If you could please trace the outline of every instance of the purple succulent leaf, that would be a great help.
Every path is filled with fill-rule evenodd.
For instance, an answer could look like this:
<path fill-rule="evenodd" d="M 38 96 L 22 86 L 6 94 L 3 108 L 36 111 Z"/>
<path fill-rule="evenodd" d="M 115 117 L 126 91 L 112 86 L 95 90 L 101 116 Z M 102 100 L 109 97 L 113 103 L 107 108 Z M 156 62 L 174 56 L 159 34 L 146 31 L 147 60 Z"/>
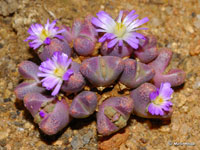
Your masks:
<path fill-rule="evenodd" d="M 81 30 L 83 22 L 81 20 L 77 19 L 78 20 L 75 20 L 72 26 L 72 34 L 75 40 L 76 37 L 77 39 L 77 37 L 79 34 Z"/>
<path fill-rule="evenodd" d="M 65 29 L 64 32 L 61 33 L 61 34 L 68 43 L 71 43 L 73 41 L 73 37 L 72 33 L 71 28 L 64 25 L 63 25 L 59 28 L 61 29 Z"/>
<path fill-rule="evenodd" d="M 164 75 L 160 73 L 156 73 L 156 74 L 153 79 L 153 81 L 156 87 L 159 87 L 161 83 L 165 82 L 169 82 L 170 83 L 172 87 L 178 86 L 184 83 L 185 81 L 186 75 L 184 71 L 180 69 L 174 69 L 170 70 L 167 74 Z"/>
<path fill-rule="evenodd" d="M 58 100 L 57 98 L 53 97 L 47 97 L 41 94 L 37 93 L 30 93 L 25 96 L 24 104 L 26 108 L 27 108 L 34 118 L 34 120 L 38 125 L 39 123 L 39 128 L 46 134 L 51 135 L 55 134 L 64 128 L 68 124 L 70 120 L 69 113 L 69 109 L 68 105 L 65 100 L 65 99 Z"/>
<path fill-rule="evenodd" d="M 91 22 L 91 21 L 93 17 L 92 15 L 88 15 L 85 19 L 85 22 L 88 23 L 91 34 L 92 35 L 95 37 L 95 40 L 98 35 L 98 31 L 97 33 L 96 29 Z"/>
<path fill-rule="evenodd" d="M 85 118 L 92 114 L 95 110 L 97 105 L 97 95 L 93 92 L 88 91 L 84 91 L 80 93 L 74 98 L 74 99 L 70 107 L 69 111 L 71 116 L 75 118 Z"/>
<path fill-rule="evenodd" d="M 169 73 L 163 74 L 167 66 L 168 66 L 172 56 L 172 52 L 168 49 L 165 49 L 165 48 L 161 50 L 158 56 L 154 61 L 149 64 L 147 64 L 155 70 L 155 76 L 153 77 L 153 81 L 157 88 L 158 87 L 159 87 L 161 83 L 168 82 L 173 86 L 171 87 L 178 86 L 184 83 L 185 79 L 186 76 L 184 71 L 179 69 L 173 69 L 168 72 Z"/>
<path fill-rule="evenodd" d="M 154 69 L 156 73 L 159 72 L 159 73 L 163 73 L 168 65 L 169 65 L 172 55 L 172 51 L 170 51 L 170 50 L 166 48 L 161 48 L 163 49 L 160 49 L 158 57 L 152 62 L 148 65 L 150 66 Z"/>
<path fill-rule="evenodd" d="M 158 56 L 157 45 L 156 47 L 157 42 L 156 38 L 153 36 L 147 36 L 145 40 L 140 40 L 139 47 L 137 50 L 134 50 L 134 55 L 143 63 L 149 63 L 153 60 Z"/>
<path fill-rule="evenodd" d="M 63 128 L 67 126 L 70 121 L 69 112 L 69 107 L 65 100 L 64 99 L 60 100 L 60 101 L 56 99 L 55 102 L 54 107 L 52 111 L 46 114 L 44 118 L 43 117 L 40 123 L 39 122 L 39 127 L 45 134 L 52 135 L 57 133 L 63 129 Z M 43 111 L 45 109 L 44 107 Z"/>
<path fill-rule="evenodd" d="M 74 40 L 74 48 L 77 53 L 82 56 L 87 56 L 92 55 L 95 49 L 95 47 L 96 41 L 93 41 L 89 38 L 91 37 L 79 36 Z"/>
<path fill-rule="evenodd" d="M 64 81 L 64 84 L 62 86 L 62 90 L 68 94 L 75 93 L 76 93 L 82 90 L 86 83 L 85 80 L 80 72 L 80 64 L 76 62 L 72 61 L 70 68 L 70 69 L 74 71 L 74 74 L 70 76 L 69 80 L 68 81 Z"/>
<path fill-rule="evenodd" d="M 14 91 L 17 98 L 21 100 L 23 99 L 26 94 L 35 92 L 42 93 L 45 91 L 45 88 L 42 87 L 38 84 L 39 83 L 33 80 L 29 80 L 31 81 L 25 81 L 21 83 L 16 87 Z"/>
<path fill-rule="evenodd" d="M 140 117 L 147 118 L 167 119 L 169 119 L 171 117 L 173 110 L 171 107 L 168 111 L 164 112 L 162 116 L 158 115 L 153 115 L 149 112 L 148 111 L 148 107 L 152 105 L 149 104 L 153 104 L 150 102 L 152 101 L 151 98 L 155 98 L 156 95 L 157 97 L 157 92 L 156 94 L 157 89 L 153 84 L 147 83 L 145 83 L 143 84 L 137 88 L 131 91 L 130 96 L 133 100 L 134 104 L 133 113 L 134 114 Z M 150 93 L 154 93 L 155 91 L 155 94 L 153 95 Z"/>
<path fill-rule="evenodd" d="M 81 65 L 80 70 L 84 77 L 86 77 L 91 83 L 93 85 L 97 87 L 103 86 L 107 86 L 113 83 L 119 76 L 123 70 L 124 69 L 124 65 L 122 59 L 118 57 L 112 56 L 105 56 L 101 57 L 95 57 L 84 60 Z"/>
<path fill-rule="evenodd" d="M 80 64 L 74 61 L 72 61 L 71 63 L 70 70 L 71 68 L 74 72 L 75 73 L 79 73 L 80 71 Z"/>
<path fill-rule="evenodd" d="M 54 52 L 59 51 L 64 53 L 68 55 L 68 57 L 70 57 L 72 52 L 71 48 L 70 48 L 68 43 L 67 41 L 63 39 L 63 40 L 56 39 L 52 39 L 50 44 L 40 48 L 42 49 L 40 54 L 40 50 L 37 52 L 39 52 L 38 54 L 40 58 L 42 61 L 46 61 L 47 59 L 52 57 L 54 53 Z"/>
<path fill-rule="evenodd" d="M 99 110 L 97 114 L 97 125 L 99 134 L 106 136 L 111 134 L 117 131 L 126 126 L 128 120 L 133 109 L 133 100 L 129 97 L 113 97 L 106 100 L 99 106 Z"/>
<path fill-rule="evenodd" d="M 43 95 L 39 93 L 29 93 L 25 95 L 24 100 L 24 104 L 25 106 L 29 111 L 33 117 L 37 114 L 42 106 L 42 104 L 50 102 L 55 98 L 51 97 L 48 98 Z"/>
<path fill-rule="evenodd" d="M 105 41 L 102 45 L 101 50 L 101 54 L 104 56 L 108 56 L 106 55 L 111 56 L 115 56 L 120 57 L 122 58 L 128 56 L 132 56 L 130 55 L 134 52 L 133 51 L 132 47 L 131 47 L 125 43 L 120 46 L 117 45 L 117 44 L 113 47 L 112 48 L 108 48 L 108 41 Z"/>
<path fill-rule="evenodd" d="M 73 73 L 75 74 L 71 75 L 68 81 L 64 81 L 64 82 L 61 88 L 62 90 L 63 91 L 67 93 L 67 94 L 76 93 L 82 90 L 86 83 L 85 80 L 80 72 L 76 73 Z"/>
<path fill-rule="evenodd" d="M 138 62 L 132 59 L 128 59 L 124 60 L 124 70 L 120 78 L 120 82 L 130 88 L 135 88 L 144 83 L 152 79 L 155 74 L 154 70 L 152 68 L 147 65 L 140 62 Z"/>
<path fill-rule="evenodd" d="M 85 56 L 91 55 L 94 51 L 95 49 L 95 45 L 97 40 L 96 38 L 97 32 L 96 34 L 95 28 L 94 28 L 89 20 L 90 19 L 86 19 L 82 22 L 78 21 L 78 28 L 77 30 L 79 31 L 74 31 L 75 35 L 76 33 L 74 40 L 74 48 L 76 52 L 80 55 Z M 73 29 L 77 29 L 75 28 L 77 27 L 73 28 Z M 77 25 L 76 23 L 75 25 Z"/>
<path fill-rule="evenodd" d="M 93 25 L 91 23 L 89 15 L 84 21 L 81 26 L 81 29 L 79 35 L 80 36 L 86 37 L 92 39 L 90 40 L 96 42 L 97 41 L 96 37 L 97 33 Z"/>
<path fill-rule="evenodd" d="M 20 63 L 18 68 L 19 72 L 25 79 L 29 79 L 36 80 L 38 83 L 39 81 L 39 80 L 37 76 L 38 68 L 38 66 L 34 63 L 30 61 L 24 61 Z"/>

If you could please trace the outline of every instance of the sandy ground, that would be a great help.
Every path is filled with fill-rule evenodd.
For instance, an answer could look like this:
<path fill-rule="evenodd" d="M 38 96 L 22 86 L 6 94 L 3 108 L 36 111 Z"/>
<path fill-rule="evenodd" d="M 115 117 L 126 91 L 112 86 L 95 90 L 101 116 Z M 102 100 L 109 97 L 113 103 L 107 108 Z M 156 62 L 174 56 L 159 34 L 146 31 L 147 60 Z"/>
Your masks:
<path fill-rule="evenodd" d="M 72 150 L 93 150 L 97 149 L 110 150 L 179 150 L 183 150 L 187 149 L 196 150 L 200 149 L 200 66 L 200 0 L 42 0 L 0 0 L 0 97 L 0 150 Z M 127 127 L 114 135 L 103 139 L 99 137 L 96 131 L 96 127 L 95 114 L 87 119 L 73 120 L 60 134 L 50 137 L 45 135 L 38 130 L 38 126 L 34 123 L 29 113 L 25 109 L 22 103 L 16 100 L 13 90 L 22 79 L 18 72 L 17 66 L 21 61 L 33 58 L 33 52 L 29 49 L 28 44 L 23 41 L 28 35 L 27 30 L 32 23 L 37 22 L 44 24 L 49 17 L 50 20 L 59 19 L 58 23 L 70 26 L 75 18 L 83 18 L 89 14 L 95 15 L 99 10 L 103 10 L 109 13 L 113 16 L 117 16 L 119 10 L 130 10 L 135 9 L 140 16 L 140 19 L 147 16 L 150 20 L 146 25 L 149 29 L 144 33 L 156 35 L 158 42 L 158 48 L 165 47 L 171 48 L 174 53 L 170 68 L 179 68 L 184 70 L 187 74 L 185 85 L 175 89 L 174 97 L 172 101 L 174 104 L 174 112 L 170 122 L 165 122 L 139 118 L 135 116 L 131 117 Z"/>

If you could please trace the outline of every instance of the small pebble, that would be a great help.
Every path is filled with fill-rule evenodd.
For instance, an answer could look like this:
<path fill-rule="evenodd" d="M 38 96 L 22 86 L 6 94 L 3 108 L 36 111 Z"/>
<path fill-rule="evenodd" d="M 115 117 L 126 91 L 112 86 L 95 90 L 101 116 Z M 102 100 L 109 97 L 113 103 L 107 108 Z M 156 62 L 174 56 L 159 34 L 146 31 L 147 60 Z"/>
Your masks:
<path fill-rule="evenodd" d="M 8 132 L 6 131 L 0 131 L 0 140 L 1 140 L 8 137 Z"/>
<path fill-rule="evenodd" d="M 140 138 L 140 141 L 144 144 L 145 144 L 149 141 L 148 140 L 144 138 Z"/>
<path fill-rule="evenodd" d="M 183 106 L 182 108 L 185 113 L 188 112 L 188 108 L 189 110 L 188 106 Z"/>
<path fill-rule="evenodd" d="M 194 22 L 194 26 L 198 29 L 200 28 L 200 18 L 199 20 L 195 20 Z"/>
<path fill-rule="evenodd" d="M 83 140 L 84 144 L 88 144 L 89 143 L 91 138 L 92 138 L 93 134 L 94 133 L 90 130 L 89 129 L 88 133 L 83 136 Z"/>
<path fill-rule="evenodd" d="M 199 19 L 200 21 L 200 14 L 197 14 L 197 19 Z"/>
<path fill-rule="evenodd" d="M 186 24 L 185 26 L 185 30 L 191 33 L 194 33 L 194 29 L 193 28 L 190 24 Z"/>
<path fill-rule="evenodd" d="M 4 139 L 0 140 L 0 146 L 4 147 L 7 143 L 7 141 L 4 137 Z"/>
<path fill-rule="evenodd" d="M 12 100 L 10 98 L 6 98 L 5 97 L 4 102 L 10 102 Z"/>
<path fill-rule="evenodd" d="M 3 48 L 3 44 L 0 43 L 0 49 Z"/>
<path fill-rule="evenodd" d="M 170 128 L 167 126 L 163 126 L 159 129 L 160 131 L 165 133 L 170 132 Z"/>
<path fill-rule="evenodd" d="M 18 122 L 14 122 L 14 125 L 19 127 L 23 127 L 24 123 Z"/>
<path fill-rule="evenodd" d="M 10 112 L 10 118 L 12 119 L 16 119 L 17 118 L 17 114 L 14 112 Z"/>
<path fill-rule="evenodd" d="M 29 122 L 28 122 L 24 124 L 24 128 L 29 129 L 33 129 L 35 127 Z"/>
<path fill-rule="evenodd" d="M 196 16 L 196 13 L 194 12 L 192 12 L 191 16 L 194 17 Z"/>
<path fill-rule="evenodd" d="M 80 136 L 74 136 L 72 139 L 71 143 L 73 150 L 76 150 L 83 146 L 82 140 L 79 138 L 82 136 L 78 135 Z"/>
<path fill-rule="evenodd" d="M 104 6 L 104 5 L 101 5 L 100 7 L 103 11 L 105 7 Z"/>
<path fill-rule="evenodd" d="M 198 77 L 194 83 L 193 85 L 193 89 L 199 89 L 200 87 L 200 78 Z"/>
<path fill-rule="evenodd" d="M 63 143 L 63 141 L 59 140 L 55 142 L 54 141 L 53 145 L 61 146 Z"/>
<path fill-rule="evenodd" d="M 17 128 L 17 130 L 23 132 L 24 130 L 24 128 Z"/>

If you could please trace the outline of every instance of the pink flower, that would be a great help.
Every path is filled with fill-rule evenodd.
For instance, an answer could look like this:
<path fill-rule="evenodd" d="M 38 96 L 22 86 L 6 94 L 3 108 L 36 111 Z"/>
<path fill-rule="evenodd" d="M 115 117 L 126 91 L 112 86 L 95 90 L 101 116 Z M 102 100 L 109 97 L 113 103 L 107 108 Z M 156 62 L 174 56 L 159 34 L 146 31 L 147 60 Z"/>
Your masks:
<path fill-rule="evenodd" d="M 144 30 L 148 28 L 137 28 L 141 25 L 147 22 L 149 19 L 146 17 L 140 20 L 139 19 L 135 19 L 139 16 L 137 14 L 133 14 L 136 12 L 133 10 L 123 19 L 122 17 L 123 15 L 123 11 L 120 11 L 118 18 L 116 21 L 109 16 L 106 12 L 102 11 L 96 14 L 98 18 L 93 17 L 92 19 L 92 23 L 99 29 L 95 30 L 98 32 L 102 32 L 106 33 L 99 39 L 99 42 L 103 42 L 107 40 L 108 40 L 108 48 L 112 48 L 113 47 L 118 43 L 119 46 L 123 46 L 123 42 L 125 42 L 131 46 L 132 48 L 136 49 L 138 48 L 139 40 L 140 39 L 144 39 L 144 37 L 142 34 L 135 32 L 138 30 Z"/>
<path fill-rule="evenodd" d="M 36 49 L 38 48 L 43 44 L 49 45 L 51 43 L 51 39 L 56 38 L 54 37 L 61 39 L 65 38 L 61 35 L 58 35 L 61 33 L 65 31 L 65 29 L 60 30 L 58 31 L 59 28 L 55 26 L 56 24 L 56 20 L 55 20 L 50 24 L 49 25 L 49 20 L 47 20 L 47 24 L 45 24 L 44 28 L 41 24 L 35 23 L 37 24 L 32 24 L 28 31 L 28 33 L 31 35 L 24 41 L 28 41 L 31 40 L 31 42 L 29 42 L 29 46 L 34 49 Z"/>
<path fill-rule="evenodd" d="M 157 89 L 157 91 L 150 93 L 150 96 L 151 102 L 148 107 L 148 111 L 153 115 L 159 115 L 163 116 L 164 115 L 164 111 L 169 111 L 172 105 L 172 103 L 173 102 L 169 101 L 172 97 L 173 89 L 171 88 L 171 84 L 169 83 L 163 83 L 160 85 L 160 89 Z"/>
<path fill-rule="evenodd" d="M 39 67 L 40 72 L 37 74 L 39 77 L 43 77 L 45 78 L 41 80 L 42 84 L 42 86 L 46 88 L 48 90 L 54 89 L 51 95 L 53 96 L 57 95 L 60 89 L 64 79 L 66 82 L 74 72 L 70 69 L 68 69 L 72 61 L 71 59 L 68 59 L 68 57 L 66 54 L 59 52 L 54 52 L 52 59 L 49 59 L 41 63 L 41 64 Z"/>

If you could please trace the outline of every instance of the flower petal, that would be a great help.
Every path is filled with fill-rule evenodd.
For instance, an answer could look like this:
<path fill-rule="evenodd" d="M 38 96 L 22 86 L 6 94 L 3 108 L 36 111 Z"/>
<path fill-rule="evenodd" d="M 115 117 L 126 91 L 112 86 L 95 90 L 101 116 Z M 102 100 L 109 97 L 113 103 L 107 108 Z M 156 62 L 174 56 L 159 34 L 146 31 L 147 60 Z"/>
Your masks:
<path fill-rule="evenodd" d="M 70 76 L 74 73 L 74 71 L 70 69 L 69 68 L 65 74 L 64 73 L 63 80 L 69 80 Z"/>
<path fill-rule="evenodd" d="M 155 100 L 158 95 L 159 95 L 159 91 L 158 90 L 154 92 L 151 92 L 149 96 L 150 98 L 150 100 Z"/>
<path fill-rule="evenodd" d="M 63 81 L 61 79 L 56 86 L 51 94 L 53 96 L 57 95 L 61 87 Z"/>
<path fill-rule="evenodd" d="M 68 55 L 64 53 L 62 53 L 58 51 L 56 51 L 55 53 L 54 51 L 52 58 L 50 59 L 45 60 L 47 61 L 42 62 L 40 66 L 39 67 L 38 77 L 45 77 L 40 81 L 42 82 L 42 86 L 46 88 L 48 90 L 54 89 L 52 93 L 53 97 L 54 96 L 58 93 L 63 82 L 63 80 L 69 80 L 70 75 L 74 74 L 73 73 L 73 70 L 69 69 L 68 68 L 72 61 L 71 59 L 68 59 Z"/>
<path fill-rule="evenodd" d="M 113 48 L 111 47 L 115 46 L 118 41 L 118 39 L 114 39 L 110 41 L 107 46 L 109 47 L 107 48 Z"/>
<path fill-rule="evenodd" d="M 159 92 L 161 97 L 163 97 L 164 100 L 168 100 L 171 99 L 172 93 L 173 93 L 173 89 L 171 88 L 171 84 L 169 83 L 162 83 L 160 87 L 160 88 Z"/>

